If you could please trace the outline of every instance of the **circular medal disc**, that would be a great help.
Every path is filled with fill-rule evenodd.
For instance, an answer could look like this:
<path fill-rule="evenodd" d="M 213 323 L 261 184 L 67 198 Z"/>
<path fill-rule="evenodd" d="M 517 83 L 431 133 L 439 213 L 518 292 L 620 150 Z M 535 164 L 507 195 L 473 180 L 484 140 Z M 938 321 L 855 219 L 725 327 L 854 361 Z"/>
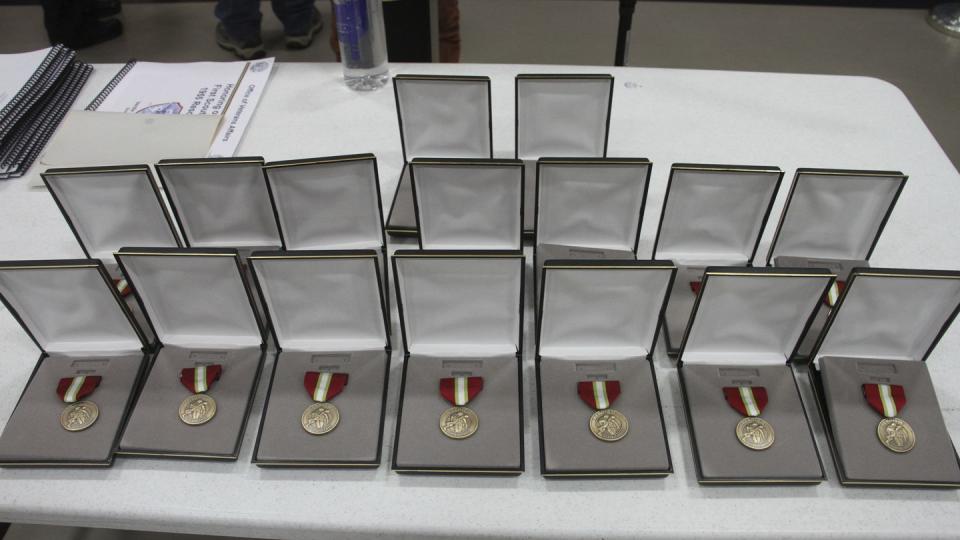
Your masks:
<path fill-rule="evenodd" d="M 589 419 L 589 429 L 594 436 L 603 441 L 610 442 L 618 441 L 627 435 L 629 428 L 629 423 L 626 417 L 618 411 L 613 409 L 606 409 L 594 412 Z"/>
<path fill-rule="evenodd" d="M 915 433 L 910 425 L 905 420 L 898 418 L 884 418 L 879 423 L 877 427 L 877 433 L 881 443 L 891 451 L 899 453 L 905 453 L 910 451 L 915 447 L 916 441 Z"/>
<path fill-rule="evenodd" d="M 179 406 L 179 416 L 182 421 L 189 425 L 201 425 L 207 423 L 215 416 L 217 408 L 215 400 L 211 397 L 205 394 L 194 394 L 184 399 Z"/>
<path fill-rule="evenodd" d="M 301 417 L 301 424 L 304 430 L 313 435 L 323 435 L 335 429 L 339 423 L 340 419 L 340 414 L 338 408 L 330 402 L 317 402 L 307 407 L 304 411 Z"/>
<path fill-rule="evenodd" d="M 99 414 L 99 408 L 95 403 L 88 401 L 80 401 L 68 405 L 62 412 L 60 416 L 60 422 L 62 427 L 69 431 L 81 431 L 86 429 L 93 425 L 98 418 Z"/>
<path fill-rule="evenodd" d="M 478 429 L 479 419 L 476 413 L 470 408 L 461 406 L 457 406 L 446 410 L 442 414 L 440 418 L 440 430 L 446 436 L 453 439 L 464 439 L 473 435 Z"/>
<path fill-rule="evenodd" d="M 736 429 L 736 434 L 741 444 L 753 450 L 764 450 L 772 446 L 775 440 L 775 435 L 773 427 L 765 420 L 759 417 L 745 417 L 738 422 Z"/>

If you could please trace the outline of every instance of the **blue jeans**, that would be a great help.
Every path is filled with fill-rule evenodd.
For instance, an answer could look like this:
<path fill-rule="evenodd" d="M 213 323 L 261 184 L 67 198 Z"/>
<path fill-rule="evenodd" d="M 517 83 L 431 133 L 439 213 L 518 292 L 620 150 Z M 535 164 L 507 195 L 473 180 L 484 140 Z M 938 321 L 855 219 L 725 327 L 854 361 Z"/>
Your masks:
<path fill-rule="evenodd" d="M 260 37 L 260 27 L 262 16 L 260 12 L 260 0 L 218 0 L 215 10 L 215 15 L 223 24 L 227 33 L 231 38 L 242 42 L 259 41 Z M 311 19 L 314 7 L 314 0 L 271 0 L 272 9 L 283 25 L 285 34 L 295 36 L 307 34 L 311 26 Z"/>

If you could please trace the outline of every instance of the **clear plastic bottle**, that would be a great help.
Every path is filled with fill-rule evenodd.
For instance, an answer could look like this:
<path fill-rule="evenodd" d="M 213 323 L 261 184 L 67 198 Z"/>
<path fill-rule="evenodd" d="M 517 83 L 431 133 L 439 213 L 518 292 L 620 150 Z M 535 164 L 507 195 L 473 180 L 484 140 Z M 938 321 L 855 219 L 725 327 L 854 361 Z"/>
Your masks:
<path fill-rule="evenodd" d="M 333 0 L 336 17 L 337 29 L 345 82 L 351 89 L 361 91 L 373 90 L 384 86 L 388 80 L 388 65 L 382 4 L 382 0 Z"/>

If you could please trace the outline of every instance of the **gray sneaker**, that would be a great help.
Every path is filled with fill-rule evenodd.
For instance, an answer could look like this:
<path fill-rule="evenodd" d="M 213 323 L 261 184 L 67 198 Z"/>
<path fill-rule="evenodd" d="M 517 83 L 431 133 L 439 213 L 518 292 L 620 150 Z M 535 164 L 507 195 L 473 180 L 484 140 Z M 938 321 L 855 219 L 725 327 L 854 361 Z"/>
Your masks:
<path fill-rule="evenodd" d="M 222 23 L 218 23 L 216 27 L 216 42 L 220 47 L 233 53 L 240 58 L 246 60 L 250 60 L 264 58 L 266 54 L 262 41 L 258 36 L 255 40 L 241 41 L 233 39 L 226 31 L 225 27 Z"/>
<path fill-rule="evenodd" d="M 286 35 L 285 40 L 287 49 L 305 49 L 311 45 L 316 35 L 320 33 L 324 25 L 322 17 L 318 10 L 314 7 L 311 20 L 311 26 L 307 33 L 302 35 Z"/>

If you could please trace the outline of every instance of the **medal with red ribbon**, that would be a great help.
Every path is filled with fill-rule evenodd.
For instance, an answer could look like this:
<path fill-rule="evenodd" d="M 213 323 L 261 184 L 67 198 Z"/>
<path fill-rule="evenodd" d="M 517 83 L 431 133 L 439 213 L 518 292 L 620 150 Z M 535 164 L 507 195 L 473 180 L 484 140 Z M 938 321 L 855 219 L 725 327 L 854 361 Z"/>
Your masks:
<path fill-rule="evenodd" d="M 101 382 L 101 376 L 76 376 L 63 378 L 58 381 L 57 393 L 61 400 L 68 405 L 61 414 L 60 418 L 61 426 L 68 431 L 81 431 L 90 427 L 97 419 L 99 415 L 99 408 L 94 402 L 82 400 L 93 393 Z"/>
<path fill-rule="evenodd" d="M 906 453 L 913 449 L 916 443 L 915 433 L 909 423 L 898 417 L 906 402 L 905 389 L 900 385 L 878 384 L 863 384 L 863 393 L 868 404 L 883 417 L 877 427 L 878 438 L 885 447 L 897 453 Z"/>
<path fill-rule="evenodd" d="M 340 418 L 339 408 L 328 402 L 341 393 L 348 383 L 348 374 L 310 371 L 304 374 L 304 386 L 314 403 L 306 408 L 301 417 L 301 424 L 305 431 L 313 435 L 322 435 L 330 432 L 339 424 Z"/>
<path fill-rule="evenodd" d="M 113 279 L 113 282 L 121 298 L 125 298 L 132 292 L 132 288 L 129 286 L 129 282 L 124 278 Z"/>
<path fill-rule="evenodd" d="M 702 282 L 700 281 L 692 281 L 688 283 L 691 290 L 695 295 L 699 294 L 699 292 L 701 288 Z"/>
<path fill-rule="evenodd" d="M 739 441 L 745 446 L 753 450 L 765 450 L 773 445 L 775 438 L 774 430 L 770 423 L 759 417 L 768 403 L 768 395 L 765 387 L 753 386 L 738 386 L 736 387 L 724 387 L 723 392 L 726 400 L 732 408 L 744 416 L 737 424 L 735 431 Z"/>
<path fill-rule="evenodd" d="M 479 420 L 477 414 L 470 408 L 465 406 L 482 391 L 484 382 L 482 377 L 474 376 L 458 376 L 440 379 L 439 386 L 440 393 L 444 399 L 454 406 L 443 412 L 440 418 L 440 429 L 443 434 L 452 439 L 465 439 L 473 435 L 478 430 Z"/>
<path fill-rule="evenodd" d="M 217 408 L 216 401 L 207 393 L 211 387 L 221 376 L 223 369 L 220 364 L 200 365 L 191 368 L 185 368 L 181 370 L 179 377 L 180 383 L 193 394 L 182 401 L 179 408 L 179 414 L 182 421 L 189 425 L 201 425 L 207 423 L 215 416 Z"/>
<path fill-rule="evenodd" d="M 824 304 L 831 308 L 835 306 L 845 287 L 845 281 L 836 280 L 831 286 L 824 296 L 823 300 Z"/>
<path fill-rule="evenodd" d="M 608 442 L 615 442 L 625 437 L 629 430 L 629 423 L 625 415 L 610 407 L 621 393 L 621 383 L 616 380 L 594 380 L 577 382 L 577 392 L 582 401 L 595 410 L 589 420 L 588 425 L 591 432 L 598 439 Z"/>

